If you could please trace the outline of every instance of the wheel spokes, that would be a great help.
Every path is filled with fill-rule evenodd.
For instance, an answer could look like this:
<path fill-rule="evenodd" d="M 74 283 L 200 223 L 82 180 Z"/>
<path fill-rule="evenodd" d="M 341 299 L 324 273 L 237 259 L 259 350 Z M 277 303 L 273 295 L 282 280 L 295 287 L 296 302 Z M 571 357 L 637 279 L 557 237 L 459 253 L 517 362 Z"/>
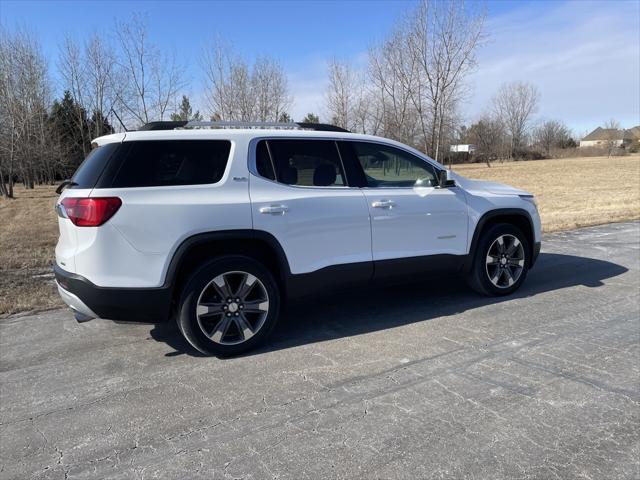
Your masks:
<path fill-rule="evenodd" d="M 209 337 L 214 341 L 221 344 L 223 338 L 226 334 L 232 321 L 232 317 L 224 316 L 218 323 Z"/>
<path fill-rule="evenodd" d="M 495 255 L 488 254 L 486 258 L 486 265 L 490 266 L 499 264 L 499 256 Z"/>
<path fill-rule="evenodd" d="M 269 310 L 269 295 L 265 286 L 259 278 L 250 273 L 242 271 L 227 271 L 216 276 L 202 290 L 195 307 L 197 323 L 202 332 L 213 342 L 223 345 L 236 345 L 244 342 L 258 334 L 268 318 Z"/>
<path fill-rule="evenodd" d="M 243 340 L 247 340 L 252 337 L 255 333 L 245 316 L 241 313 L 238 317 L 234 317 L 236 324 L 241 335 Z"/>
<path fill-rule="evenodd" d="M 515 284 L 520 277 L 525 266 L 525 254 L 523 244 L 516 236 L 509 234 L 503 234 L 496 238 L 489 248 L 485 260 L 487 274 L 492 284 L 499 288 L 507 288 Z"/>
<path fill-rule="evenodd" d="M 232 295 L 232 291 L 229 285 L 226 274 L 222 274 L 214 278 L 212 284 L 215 288 L 218 295 L 220 295 L 223 300 L 231 296 Z"/>
<path fill-rule="evenodd" d="M 224 313 L 223 308 L 223 304 L 215 302 L 202 302 L 197 305 L 197 312 L 196 312 L 199 317 L 211 315 L 215 315 Z"/>
<path fill-rule="evenodd" d="M 266 313 L 269 308 L 269 302 L 266 300 L 257 300 L 253 301 L 244 302 L 244 313 Z"/>
<path fill-rule="evenodd" d="M 243 275 L 242 279 L 238 287 L 234 296 L 244 300 L 251 291 L 257 279 L 256 277 L 248 273 Z"/>

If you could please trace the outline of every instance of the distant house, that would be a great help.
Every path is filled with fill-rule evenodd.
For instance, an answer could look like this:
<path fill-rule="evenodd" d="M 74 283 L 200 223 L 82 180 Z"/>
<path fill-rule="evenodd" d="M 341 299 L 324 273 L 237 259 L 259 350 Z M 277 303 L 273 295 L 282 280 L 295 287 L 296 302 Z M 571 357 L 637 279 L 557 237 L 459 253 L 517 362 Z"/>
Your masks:
<path fill-rule="evenodd" d="M 457 144 L 455 145 L 451 145 L 450 148 L 450 152 L 456 152 L 473 153 L 475 150 L 475 145 L 471 144 Z"/>
<path fill-rule="evenodd" d="M 609 145 L 610 143 L 617 147 L 625 147 L 632 144 L 632 143 L 640 141 L 640 126 L 637 126 L 630 129 L 607 129 L 599 127 L 597 128 L 586 136 L 580 141 L 580 147 L 596 147 L 600 146 L 604 147 Z"/>

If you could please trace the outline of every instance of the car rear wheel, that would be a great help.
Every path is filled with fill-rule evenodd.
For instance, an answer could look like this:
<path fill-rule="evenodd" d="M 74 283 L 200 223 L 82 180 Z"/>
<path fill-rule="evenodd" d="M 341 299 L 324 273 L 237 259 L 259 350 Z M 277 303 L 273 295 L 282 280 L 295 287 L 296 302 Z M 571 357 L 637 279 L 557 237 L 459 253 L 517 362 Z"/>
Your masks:
<path fill-rule="evenodd" d="M 236 355 L 256 347 L 265 340 L 275 325 L 279 313 L 280 299 L 278 286 L 270 272 L 260 263 L 250 258 L 242 256 L 227 256 L 213 260 L 194 273 L 184 289 L 181 297 L 177 322 L 182 333 L 191 345 L 204 354 L 224 356 Z"/>
<path fill-rule="evenodd" d="M 517 227 L 507 224 L 497 224 L 490 227 L 481 234 L 471 271 L 468 276 L 468 283 L 473 289 L 482 294 L 490 296 L 508 295 L 518 289 L 525 280 L 530 263 L 528 256 L 530 252 L 529 243 L 526 237 Z"/>

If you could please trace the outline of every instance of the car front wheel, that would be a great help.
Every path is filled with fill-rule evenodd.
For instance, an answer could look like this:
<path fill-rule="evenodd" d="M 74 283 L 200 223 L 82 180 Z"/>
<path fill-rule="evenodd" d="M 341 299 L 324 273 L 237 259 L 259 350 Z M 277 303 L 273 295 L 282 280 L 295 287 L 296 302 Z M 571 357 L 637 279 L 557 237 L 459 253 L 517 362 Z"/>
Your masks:
<path fill-rule="evenodd" d="M 481 234 L 472 267 L 468 277 L 468 282 L 473 289 L 482 294 L 490 296 L 508 295 L 518 289 L 525 280 L 528 270 L 530 260 L 528 256 L 530 251 L 528 240 L 517 227 L 507 224 L 497 224 L 490 227 Z"/>
<path fill-rule="evenodd" d="M 260 263 L 250 258 L 241 256 L 230 256 L 214 259 L 195 272 L 184 288 L 181 298 L 177 320 L 180 330 L 191 345 L 204 354 L 224 356 L 236 355 L 256 347 L 264 341 L 275 325 L 279 312 L 280 301 L 278 286 L 270 272 Z"/>

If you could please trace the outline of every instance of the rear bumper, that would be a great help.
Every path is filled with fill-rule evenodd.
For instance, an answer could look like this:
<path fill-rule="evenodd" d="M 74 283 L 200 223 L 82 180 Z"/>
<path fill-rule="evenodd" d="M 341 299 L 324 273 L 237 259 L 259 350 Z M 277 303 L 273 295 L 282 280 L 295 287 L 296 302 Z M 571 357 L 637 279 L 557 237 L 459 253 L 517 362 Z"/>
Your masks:
<path fill-rule="evenodd" d="M 160 322 L 164 321 L 169 317 L 171 302 L 171 290 L 167 288 L 114 288 L 97 286 L 82 276 L 65 271 L 54 263 L 54 272 L 60 295 L 64 302 L 75 311 L 92 318 L 99 318 L 124 321 Z"/>

